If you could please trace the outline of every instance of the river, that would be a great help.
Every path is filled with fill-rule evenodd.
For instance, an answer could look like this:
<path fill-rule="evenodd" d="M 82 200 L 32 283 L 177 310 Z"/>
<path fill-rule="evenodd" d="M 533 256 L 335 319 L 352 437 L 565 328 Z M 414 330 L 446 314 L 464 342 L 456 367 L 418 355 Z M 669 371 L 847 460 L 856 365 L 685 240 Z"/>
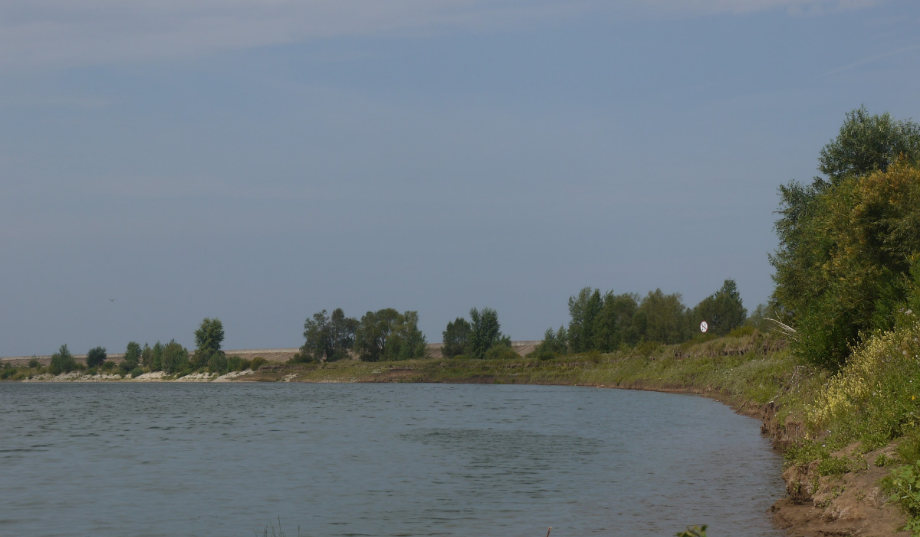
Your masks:
<path fill-rule="evenodd" d="M 0 536 L 251 536 L 280 521 L 287 536 L 334 536 L 386 536 L 543 537 L 551 525 L 553 537 L 601 535 L 616 536 L 671 536 L 688 524 L 708 524 L 710 537 L 771 537 L 784 535 L 770 524 L 768 509 L 782 494 L 781 459 L 759 433 L 759 421 L 738 415 L 718 402 L 695 396 L 593 388 L 499 385 L 236 383 L 211 384 L 163 383 L 0 384 Z"/>

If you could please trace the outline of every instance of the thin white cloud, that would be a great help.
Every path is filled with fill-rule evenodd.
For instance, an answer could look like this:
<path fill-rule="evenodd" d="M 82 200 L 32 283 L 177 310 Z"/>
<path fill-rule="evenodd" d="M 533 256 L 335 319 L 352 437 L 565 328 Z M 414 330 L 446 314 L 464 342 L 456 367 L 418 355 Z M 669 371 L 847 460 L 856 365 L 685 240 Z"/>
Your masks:
<path fill-rule="evenodd" d="M 791 12 L 864 8 L 880 0 L 624 0 L 617 2 L 593 0 L 163 0 L 0 0 L 0 66 L 42 66 L 91 64 L 141 60 L 195 58 L 217 51 L 293 43 L 330 37 L 395 35 L 488 29 L 550 21 L 594 13 L 607 13 L 619 16 L 671 16 L 739 13 L 783 9 Z"/>

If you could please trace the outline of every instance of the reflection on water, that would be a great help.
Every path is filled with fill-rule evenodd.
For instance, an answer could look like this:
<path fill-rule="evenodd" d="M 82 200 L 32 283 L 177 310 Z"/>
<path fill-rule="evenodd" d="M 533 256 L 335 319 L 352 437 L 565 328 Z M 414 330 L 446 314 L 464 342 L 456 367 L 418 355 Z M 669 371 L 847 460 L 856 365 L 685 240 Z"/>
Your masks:
<path fill-rule="evenodd" d="M 553 537 L 594 535 L 671 536 L 687 524 L 709 523 L 711 536 L 777 536 L 766 510 L 783 491 L 778 458 L 759 434 L 759 423 L 703 398 L 642 392 L 562 387 L 451 385 L 171 384 L 112 384 L 1 384 L 0 395 L 0 535 L 134 535 L 138 536 L 251 535 L 279 517 L 290 535 L 337 536 L 542 536 L 551 525 Z"/>

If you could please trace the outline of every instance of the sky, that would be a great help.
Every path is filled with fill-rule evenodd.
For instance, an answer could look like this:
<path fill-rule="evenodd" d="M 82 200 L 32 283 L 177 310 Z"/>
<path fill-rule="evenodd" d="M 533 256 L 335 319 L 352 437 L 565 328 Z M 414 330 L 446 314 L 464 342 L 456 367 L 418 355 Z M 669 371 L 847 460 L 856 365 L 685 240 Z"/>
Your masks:
<path fill-rule="evenodd" d="M 912 0 L 133 0 L 0 0 L 0 357 L 52 353 L 64 342 L 77 354 L 99 345 L 121 353 L 128 342 L 176 341 L 193 348 L 193 332 L 204 317 L 222 319 L 227 350 L 301 346 L 304 320 L 315 312 L 342 307 L 350 317 L 387 307 L 417 311 L 428 342 L 439 342 L 446 323 L 476 307 L 496 308 L 504 332 L 516 340 L 540 339 L 545 329 L 568 322 L 567 298 L 586 285 L 618 293 L 679 292 L 690 307 L 734 278 L 748 309 L 766 301 L 773 288 L 767 255 L 778 247 L 773 228 L 780 184 L 814 177 L 820 148 L 836 136 L 846 112 L 860 106 L 901 119 L 920 118 L 920 4 Z"/>

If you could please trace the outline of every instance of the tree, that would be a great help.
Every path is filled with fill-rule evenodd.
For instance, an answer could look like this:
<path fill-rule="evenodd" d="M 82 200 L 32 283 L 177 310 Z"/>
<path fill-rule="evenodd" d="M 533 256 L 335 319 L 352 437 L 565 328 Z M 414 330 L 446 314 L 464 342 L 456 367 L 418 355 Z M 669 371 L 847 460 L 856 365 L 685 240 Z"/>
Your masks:
<path fill-rule="evenodd" d="M 585 287 L 579 291 L 578 295 L 570 297 L 568 302 L 568 306 L 570 317 L 570 321 L 567 333 L 568 335 L 568 347 L 570 351 L 575 353 L 587 350 L 588 344 L 585 339 L 586 331 L 588 303 L 592 296 L 592 287 Z"/>
<path fill-rule="evenodd" d="M 501 333 L 497 312 L 490 308 L 484 308 L 481 312 L 474 308 L 470 311 L 471 323 L 471 330 L 469 340 L 469 355 L 474 358 L 481 359 L 485 358 L 486 353 L 493 347 L 498 345 L 511 346 L 510 338 Z"/>
<path fill-rule="evenodd" d="M 837 136 L 820 151 L 819 170 L 830 178 L 832 184 L 836 184 L 845 177 L 864 176 L 876 171 L 884 172 L 902 156 L 914 162 L 920 161 L 920 125 L 909 120 L 903 121 L 895 120 L 887 113 L 880 115 L 870 115 L 864 106 L 846 114 L 846 118 Z"/>
<path fill-rule="evenodd" d="M 425 353 L 426 339 L 417 326 L 418 320 L 418 312 L 410 311 L 401 314 L 391 307 L 374 312 L 368 312 L 361 318 L 356 330 L 354 348 L 362 361 L 401 360 L 423 357 Z"/>
<path fill-rule="evenodd" d="M 89 350 L 87 354 L 86 363 L 87 367 L 93 368 L 97 367 L 102 366 L 106 360 L 107 356 L 105 347 L 96 347 Z"/>
<path fill-rule="evenodd" d="M 66 344 L 63 344 L 60 348 L 58 352 L 52 355 L 49 367 L 50 373 L 57 375 L 63 373 L 71 372 L 77 368 L 77 365 Z"/>
<path fill-rule="evenodd" d="M 125 368 L 129 371 L 133 369 L 139 365 L 142 354 L 141 346 L 136 342 L 133 341 L 128 343 L 123 362 Z"/>
<path fill-rule="evenodd" d="M 452 322 L 449 322 L 445 330 L 442 334 L 443 338 L 442 355 L 446 358 L 454 358 L 455 356 L 462 355 L 467 351 L 470 335 L 472 329 L 470 323 L 463 318 L 459 317 Z"/>
<path fill-rule="evenodd" d="M 347 357 L 350 350 L 354 348 L 355 334 L 359 324 L 356 319 L 346 317 L 342 309 L 338 308 L 332 312 L 331 319 L 324 309 L 305 321 L 303 334 L 305 338 L 305 342 L 300 351 L 301 356 L 317 361 L 333 361 Z"/>
<path fill-rule="evenodd" d="M 727 334 L 733 329 L 743 325 L 747 316 L 747 310 L 743 307 L 741 298 L 735 280 L 727 279 L 718 291 L 702 300 L 693 310 L 693 318 L 699 322 L 706 321 L 710 327 L 710 332 L 719 336 L 723 336 Z"/>
<path fill-rule="evenodd" d="M 605 353 L 615 351 L 622 345 L 634 345 L 638 340 L 638 335 L 633 324 L 633 317 L 638 308 L 638 295 L 628 294 L 615 295 L 610 291 L 604 295 L 601 307 L 594 321 L 593 341 L 592 348 Z"/>
<path fill-rule="evenodd" d="M 185 371 L 189 366 L 189 353 L 183 346 L 171 339 L 169 343 L 162 347 L 162 351 L 160 359 L 162 366 L 162 370 L 167 373 L 172 374 Z"/>
<path fill-rule="evenodd" d="M 642 338 L 649 341 L 667 344 L 678 343 L 686 339 L 689 331 L 687 309 L 682 302 L 682 296 L 678 293 L 665 295 L 659 288 L 645 296 L 637 309 L 635 317 Z"/>
<path fill-rule="evenodd" d="M 195 331 L 196 349 L 194 357 L 194 367 L 204 367 L 209 365 L 213 357 L 218 356 L 223 356 L 221 349 L 221 345 L 225 336 L 223 327 L 221 321 L 215 317 L 214 319 L 206 318 L 201 322 L 199 329 Z"/>

